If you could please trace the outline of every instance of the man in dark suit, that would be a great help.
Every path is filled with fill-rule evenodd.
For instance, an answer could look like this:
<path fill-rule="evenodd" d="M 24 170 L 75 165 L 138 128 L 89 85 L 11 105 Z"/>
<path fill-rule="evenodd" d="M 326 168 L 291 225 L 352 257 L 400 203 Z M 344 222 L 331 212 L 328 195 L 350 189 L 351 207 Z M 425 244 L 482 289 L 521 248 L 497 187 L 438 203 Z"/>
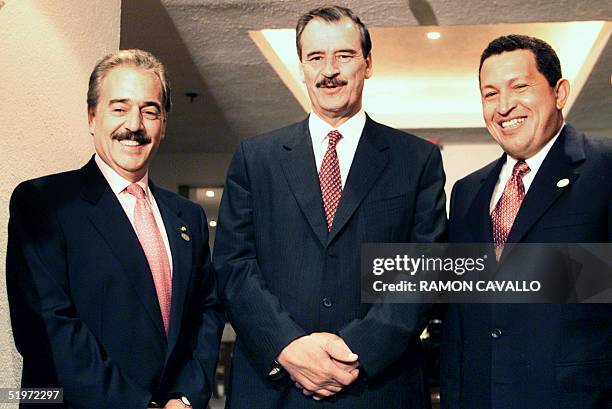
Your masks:
<path fill-rule="evenodd" d="M 427 305 L 362 304 L 360 300 L 360 244 L 367 242 L 431 242 L 441 240 L 445 234 L 444 177 L 439 150 L 431 143 L 372 121 L 362 110 L 362 87 L 372 71 L 371 41 L 366 27 L 350 10 L 340 7 L 324 7 L 302 15 L 297 26 L 297 47 L 304 79 L 312 105 L 310 117 L 299 123 L 241 142 L 230 165 L 221 206 L 213 262 L 218 273 L 221 299 L 237 335 L 227 407 L 236 408 L 421 408 L 430 405 L 424 386 L 418 338 L 427 320 Z"/>
<path fill-rule="evenodd" d="M 449 237 L 452 242 L 473 243 L 494 242 L 500 256 L 500 271 L 511 258 L 513 247 L 504 243 L 609 243 L 612 237 L 612 186 L 609 179 L 612 168 L 612 139 L 587 136 L 563 121 L 562 109 L 569 94 L 569 84 L 561 75 L 560 63 L 553 49 L 541 39 L 511 34 L 492 41 L 482 54 L 479 70 L 484 119 L 491 135 L 505 152 L 501 158 L 455 183 L 451 199 Z M 605 408 L 612 403 L 612 308 L 606 304 L 458 304 L 450 306 L 446 320 L 442 353 L 442 404 L 447 408 Z"/>
<path fill-rule="evenodd" d="M 139 50 L 123 50 L 102 58 L 91 73 L 88 95 L 89 128 L 94 140 L 96 155 L 81 169 L 23 182 L 15 190 L 11 198 L 7 260 L 7 283 L 13 332 L 17 349 L 23 357 L 22 388 L 63 388 L 64 404 L 48 406 L 80 409 L 139 408 L 156 407 L 178 408 L 189 406 L 205 409 L 210 395 L 218 352 L 221 323 L 209 256 L 206 216 L 200 207 L 175 194 L 155 186 L 148 178 L 148 167 L 164 135 L 167 117 L 171 104 L 164 66 L 150 53 Z M 44 407 L 39 404 L 22 403 L 20 407 Z"/>

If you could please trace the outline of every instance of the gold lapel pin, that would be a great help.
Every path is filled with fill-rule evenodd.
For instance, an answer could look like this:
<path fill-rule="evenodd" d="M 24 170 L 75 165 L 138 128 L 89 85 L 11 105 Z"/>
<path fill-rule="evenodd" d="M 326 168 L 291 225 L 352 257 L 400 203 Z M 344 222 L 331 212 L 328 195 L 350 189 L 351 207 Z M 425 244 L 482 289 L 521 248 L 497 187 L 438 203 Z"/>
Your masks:
<path fill-rule="evenodd" d="M 182 234 L 181 232 L 181 238 L 185 241 L 190 241 L 190 236 L 187 234 L 183 232 Z"/>
<path fill-rule="evenodd" d="M 562 188 L 568 186 L 570 182 L 569 179 L 565 178 L 564 178 L 560 180 L 559 180 L 556 185 L 557 187 Z"/>
<path fill-rule="evenodd" d="M 187 227 L 183 225 L 180 227 L 180 231 L 185 232 L 187 231 Z"/>

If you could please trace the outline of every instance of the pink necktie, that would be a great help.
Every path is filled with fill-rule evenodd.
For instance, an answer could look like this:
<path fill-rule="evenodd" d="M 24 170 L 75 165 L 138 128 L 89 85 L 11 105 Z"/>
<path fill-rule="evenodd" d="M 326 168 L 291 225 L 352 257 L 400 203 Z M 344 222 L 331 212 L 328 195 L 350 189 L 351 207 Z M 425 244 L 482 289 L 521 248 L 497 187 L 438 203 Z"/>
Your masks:
<path fill-rule="evenodd" d="M 511 177 L 505 186 L 504 190 L 491 215 L 496 259 L 499 260 L 510 231 L 525 195 L 525 190 L 522 178 L 531 170 L 524 160 L 519 160 L 514 166 Z"/>
<path fill-rule="evenodd" d="M 331 230 L 334 218 L 340 199 L 342 191 L 342 183 L 336 147 L 337 142 L 343 137 L 337 130 L 333 130 L 328 133 L 328 145 L 319 173 L 319 177 L 323 203 L 328 230 Z"/>
<path fill-rule="evenodd" d="M 168 256 L 164 244 L 161 234 L 152 211 L 146 198 L 144 190 L 137 183 L 132 183 L 125 190 L 136 198 L 136 203 L 134 213 L 134 223 L 136 228 L 136 232 L 148 262 L 152 275 L 162 316 L 165 331 L 167 336 L 170 316 L 171 304 L 171 274 Z"/>

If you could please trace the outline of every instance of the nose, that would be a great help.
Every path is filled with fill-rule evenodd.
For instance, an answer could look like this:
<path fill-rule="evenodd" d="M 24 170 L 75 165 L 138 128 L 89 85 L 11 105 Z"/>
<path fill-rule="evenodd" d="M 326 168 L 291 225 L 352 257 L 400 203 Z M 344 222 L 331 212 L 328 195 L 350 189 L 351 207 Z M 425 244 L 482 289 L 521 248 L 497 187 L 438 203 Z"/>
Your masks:
<path fill-rule="evenodd" d="M 513 110 L 516 105 L 516 103 L 512 93 L 508 92 L 500 92 L 497 109 L 499 114 L 503 116 L 507 115 Z"/>
<path fill-rule="evenodd" d="M 321 72 L 323 76 L 330 78 L 335 76 L 339 74 L 339 71 L 338 64 L 336 60 L 335 56 L 331 55 L 333 56 L 329 56 L 324 59 L 324 65 Z"/>
<path fill-rule="evenodd" d="M 143 130 L 144 126 L 143 125 L 143 118 L 142 114 L 138 108 L 133 108 L 135 109 L 131 109 L 126 119 L 125 126 L 129 131 L 133 132 L 137 132 Z"/>

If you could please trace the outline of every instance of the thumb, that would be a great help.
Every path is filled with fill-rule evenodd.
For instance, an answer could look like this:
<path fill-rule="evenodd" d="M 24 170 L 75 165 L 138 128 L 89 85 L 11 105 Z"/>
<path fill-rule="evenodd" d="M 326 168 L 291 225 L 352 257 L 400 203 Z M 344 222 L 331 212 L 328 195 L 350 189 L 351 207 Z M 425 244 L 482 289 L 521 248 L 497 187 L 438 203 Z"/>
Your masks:
<path fill-rule="evenodd" d="M 352 352 L 350 349 L 342 339 L 338 339 L 328 343 L 327 352 L 330 357 L 338 361 L 345 362 L 356 362 L 358 359 L 358 355 Z"/>

